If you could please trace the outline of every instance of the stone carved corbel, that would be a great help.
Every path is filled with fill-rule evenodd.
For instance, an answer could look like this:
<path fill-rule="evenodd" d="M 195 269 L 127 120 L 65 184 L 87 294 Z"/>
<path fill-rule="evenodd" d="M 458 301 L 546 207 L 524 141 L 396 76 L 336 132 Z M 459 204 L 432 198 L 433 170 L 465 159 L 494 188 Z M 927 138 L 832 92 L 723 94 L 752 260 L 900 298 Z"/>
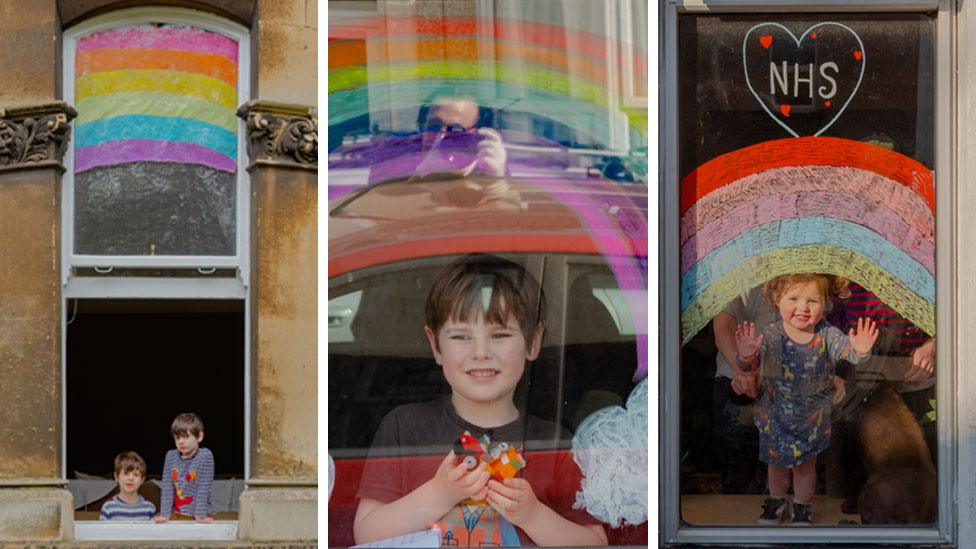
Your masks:
<path fill-rule="evenodd" d="M 16 108 L 0 109 L 0 171 L 46 167 L 56 167 L 64 171 L 61 162 L 70 134 L 70 121 L 77 116 L 76 111 L 65 103 L 57 102 L 47 104 Z"/>
<path fill-rule="evenodd" d="M 317 130 L 317 108 L 255 100 L 245 103 L 237 112 L 238 116 L 244 119 L 246 124 L 248 154 L 250 158 L 250 167 L 257 165 L 268 165 L 294 167 L 311 170 L 317 170 L 318 153 Z"/>

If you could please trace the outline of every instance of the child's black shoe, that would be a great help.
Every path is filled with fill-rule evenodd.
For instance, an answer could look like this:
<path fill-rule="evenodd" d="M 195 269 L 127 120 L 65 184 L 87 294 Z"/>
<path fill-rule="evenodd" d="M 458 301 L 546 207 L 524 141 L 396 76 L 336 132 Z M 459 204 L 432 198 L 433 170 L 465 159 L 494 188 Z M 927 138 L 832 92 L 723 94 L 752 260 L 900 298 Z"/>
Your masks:
<path fill-rule="evenodd" d="M 804 504 L 793 502 L 792 525 L 807 526 L 812 525 L 812 504 Z"/>
<path fill-rule="evenodd" d="M 763 511 L 758 520 L 759 524 L 777 524 L 782 522 L 787 509 L 787 500 L 785 496 L 781 498 L 766 498 L 763 507 Z"/>

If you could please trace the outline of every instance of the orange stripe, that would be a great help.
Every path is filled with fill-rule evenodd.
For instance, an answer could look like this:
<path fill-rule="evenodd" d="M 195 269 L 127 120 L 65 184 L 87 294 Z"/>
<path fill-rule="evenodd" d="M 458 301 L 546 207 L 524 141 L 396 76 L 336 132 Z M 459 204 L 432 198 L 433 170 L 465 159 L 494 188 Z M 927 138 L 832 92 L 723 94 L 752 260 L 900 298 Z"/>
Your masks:
<path fill-rule="evenodd" d="M 852 140 L 823 136 L 813 137 L 788 138 L 764 142 L 722 155 L 703 164 L 682 179 L 680 206 L 682 215 L 698 200 L 716 189 L 750 175 L 777 168 L 793 166 L 826 166 L 851 167 L 869 171 L 901 183 L 922 197 L 933 212 L 935 208 L 933 173 L 922 164 L 904 155 L 883 148 Z"/>
<path fill-rule="evenodd" d="M 369 62 L 373 64 L 397 62 L 450 61 L 462 61 L 475 62 L 479 61 L 478 40 L 470 39 L 434 39 L 394 41 L 373 41 L 367 55 L 367 46 L 360 40 L 329 45 L 329 70 L 354 66 L 364 66 Z M 565 51 L 531 45 L 495 42 L 495 60 L 502 62 L 509 60 L 526 62 L 546 67 L 604 86 L 606 81 L 606 67 L 584 57 L 568 55 Z"/>
<path fill-rule="evenodd" d="M 599 248 L 588 236 L 544 235 L 532 235 L 516 234 L 512 235 L 467 236 L 449 237 L 402 243 L 382 245 L 340 257 L 330 257 L 328 262 L 329 278 L 358 270 L 367 267 L 385 264 L 409 259 L 480 252 L 503 253 L 520 253 L 529 252 L 599 254 Z"/>
<path fill-rule="evenodd" d="M 344 41 L 329 43 L 327 51 L 329 70 L 351 66 L 365 66 L 367 62 L 366 46 L 365 41 L 355 40 Z"/>
<path fill-rule="evenodd" d="M 130 49 L 102 49 L 77 52 L 76 77 L 80 78 L 89 74 L 113 70 L 158 69 L 200 74 L 217 78 L 233 86 L 237 86 L 237 65 L 225 56 L 198 52 L 141 48 Z"/>

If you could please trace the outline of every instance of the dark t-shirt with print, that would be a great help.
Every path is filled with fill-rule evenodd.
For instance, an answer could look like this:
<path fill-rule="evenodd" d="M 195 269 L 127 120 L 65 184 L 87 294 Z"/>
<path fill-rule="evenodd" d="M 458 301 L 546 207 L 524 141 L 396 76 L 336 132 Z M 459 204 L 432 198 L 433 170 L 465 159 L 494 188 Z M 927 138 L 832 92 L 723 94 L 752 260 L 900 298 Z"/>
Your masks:
<path fill-rule="evenodd" d="M 461 433 L 468 430 L 476 439 L 487 434 L 492 442 L 506 442 L 526 453 L 526 467 L 519 472 L 530 484 L 539 501 L 570 521 L 579 524 L 601 524 L 583 510 L 571 509 L 580 486 L 581 474 L 569 450 L 571 437 L 565 429 L 551 422 L 520 412 L 520 418 L 503 426 L 486 429 L 465 421 L 456 412 L 448 396 L 436 401 L 399 406 L 384 417 L 374 438 L 356 497 L 390 503 L 408 494 L 433 477 L 439 465 Z M 473 546 L 498 544 L 510 545 L 518 541 L 510 539 L 510 526 L 487 505 L 468 505 L 460 503 L 439 521 L 443 536 L 442 545 Z M 532 541 L 521 530 L 516 528 L 519 541 L 524 544 Z"/>

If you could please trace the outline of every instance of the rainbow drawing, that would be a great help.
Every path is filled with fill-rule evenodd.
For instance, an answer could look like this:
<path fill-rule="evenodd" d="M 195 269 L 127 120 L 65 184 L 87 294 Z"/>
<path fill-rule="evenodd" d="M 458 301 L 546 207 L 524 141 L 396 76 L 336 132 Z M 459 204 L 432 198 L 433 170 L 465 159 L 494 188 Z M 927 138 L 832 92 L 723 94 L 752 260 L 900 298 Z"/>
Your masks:
<path fill-rule="evenodd" d="M 415 118 L 419 109 L 439 95 L 465 96 L 498 112 L 518 113 L 529 117 L 537 127 L 565 127 L 590 141 L 595 146 L 609 146 L 617 119 L 640 147 L 646 143 L 647 107 L 627 105 L 619 91 L 629 86 L 646 97 L 647 53 L 613 38 L 557 25 L 517 19 L 472 17 L 387 17 L 362 20 L 330 28 L 329 59 L 329 106 L 330 150 L 338 146 L 343 135 L 357 132 L 368 133 L 371 115 L 402 119 Z M 363 29 L 371 29 L 365 38 L 347 39 Z M 628 85 L 622 76 L 626 71 L 632 78 Z M 488 61 L 483 48 L 491 49 Z"/>
<path fill-rule="evenodd" d="M 238 43 L 217 33 L 189 27 L 146 24 L 119 28 L 93 33 L 78 40 L 75 63 L 75 104 L 79 115 L 76 121 L 74 172 L 81 173 L 91 169 L 140 162 L 166 162 L 201 165 L 224 172 L 235 172 L 237 165 L 237 117 Z"/>
<path fill-rule="evenodd" d="M 865 143 L 832 137 L 801 137 L 764 142 L 714 158 L 687 175 L 681 183 L 680 258 L 682 343 L 687 342 L 732 300 L 775 276 L 797 272 L 822 272 L 847 277 L 872 290 L 878 297 L 931 336 L 935 334 L 935 203 L 933 173 L 922 164 L 899 153 Z"/>

